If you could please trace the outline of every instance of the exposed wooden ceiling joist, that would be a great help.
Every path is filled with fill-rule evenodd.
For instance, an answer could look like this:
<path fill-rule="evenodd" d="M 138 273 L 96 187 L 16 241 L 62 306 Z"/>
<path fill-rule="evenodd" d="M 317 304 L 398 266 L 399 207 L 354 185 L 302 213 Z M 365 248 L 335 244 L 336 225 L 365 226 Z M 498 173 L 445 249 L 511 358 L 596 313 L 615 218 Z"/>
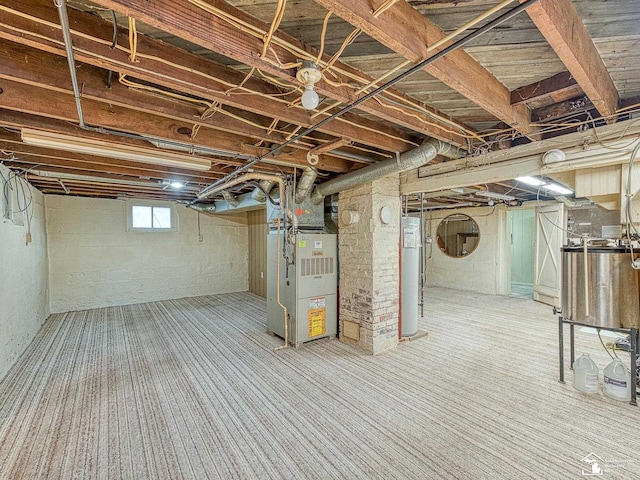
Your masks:
<path fill-rule="evenodd" d="M 315 0 L 320 4 L 337 14 L 353 25 L 360 28 L 369 35 L 410 61 L 416 64 L 437 52 L 427 53 L 427 47 L 446 37 L 441 30 L 406 2 L 397 2 L 378 16 L 374 16 L 375 9 L 385 3 L 381 1 L 372 2 L 368 0 Z M 462 50 L 458 50 L 424 68 L 426 71 L 494 115 L 505 123 L 526 134 L 530 132 L 530 124 L 529 110 L 523 105 L 511 105 L 509 90 L 475 60 Z M 440 50 L 449 44 L 445 44 Z"/>
<path fill-rule="evenodd" d="M 586 112 L 594 109 L 593 103 L 584 95 L 570 99 L 557 103 L 556 103 L 537 109 L 532 112 L 532 118 L 537 122 L 549 122 L 556 119 Z"/>
<path fill-rule="evenodd" d="M 241 153 L 254 156 L 263 153 L 266 149 L 254 146 L 254 139 L 225 132 L 202 128 L 194 140 L 191 140 L 190 135 L 193 124 L 114 105 L 88 100 L 83 100 L 83 109 L 86 120 L 90 125 L 143 135 L 182 143 L 234 153 Z M 77 122 L 77 114 L 74 104 L 68 100 L 70 95 L 8 80 L 1 80 L 0 87 L 4 90 L 0 97 L 0 107 L 7 109 L 70 122 Z M 297 149 L 293 149 L 280 155 L 275 159 L 292 165 L 309 166 L 306 153 Z M 323 157 L 323 165 L 326 170 L 337 172 L 347 172 L 350 168 L 350 162 L 328 155 Z M 34 102 L 30 99 L 34 96 L 47 99 L 47 102 Z"/>
<path fill-rule="evenodd" d="M 134 134 L 128 139 L 79 129 L 58 12 L 53 0 L 0 0 L 0 90 L 0 128 L 0 148 L 0 160 L 15 170 L 42 169 L 61 175 L 85 175 L 92 180 L 73 183 L 72 195 L 177 198 L 175 192 L 161 189 L 160 182 L 177 179 L 189 182 L 194 189 L 209 185 L 253 158 L 326 117 L 329 113 L 307 112 L 299 106 L 301 85 L 295 78 L 296 66 L 280 64 L 318 57 L 311 45 L 324 47 L 325 56 L 319 64 L 323 69 L 328 56 L 341 51 L 334 76 L 324 78 L 351 86 L 322 81 L 316 88 L 345 102 L 357 98 L 356 90 L 369 78 L 391 78 L 411 66 L 405 52 L 420 60 L 434 41 L 503 2 L 499 0 L 424 1 L 360 0 L 259 0 L 67 0 L 75 61 L 88 123 Z M 602 123 L 583 85 L 555 51 L 565 43 L 573 62 L 581 65 L 604 101 L 608 95 L 599 78 L 605 66 L 621 98 L 618 122 L 635 117 L 640 106 L 640 58 L 639 8 L 635 0 L 540 2 L 550 19 L 546 28 L 556 29 L 561 40 L 546 39 L 528 15 L 520 15 L 472 42 L 450 59 L 444 74 L 473 90 L 470 95 L 422 69 L 363 110 L 358 109 L 325 125 L 288 148 L 278 163 L 255 165 L 257 171 L 294 174 L 293 166 L 309 165 L 306 152 L 320 153 L 321 179 L 415 148 L 437 130 L 449 134 L 475 154 L 460 162 L 473 163 L 489 150 L 501 148 L 506 155 L 521 140 L 503 119 L 512 111 L 531 110 L 534 134 L 554 137 L 554 144 L 571 131 L 589 129 Z M 101 140 L 115 144 L 136 145 L 157 153 L 164 151 L 141 138 L 141 134 L 189 144 L 195 124 L 201 125 L 193 144 L 244 155 L 240 158 L 210 155 L 211 171 L 200 172 L 31 146 L 21 142 L 20 129 L 24 127 Z M 336 14 L 326 17 L 324 3 L 354 9 L 368 7 L 361 17 L 391 38 L 382 41 L 364 32 L 343 51 L 339 48 L 355 27 Z M 287 5 L 265 59 L 261 57 L 266 32 L 278 8 Z M 33 180 L 45 192 L 60 193 L 64 190 L 55 180 Z M 509 95 L 485 94 L 496 83 L 510 89 Z M 129 36 L 128 14 L 138 19 L 136 39 Z M 461 61 L 462 57 L 482 66 L 484 76 Z M 420 101 L 451 116 L 437 118 Z M 110 12 L 97 4 L 116 6 L 115 30 Z M 591 62 L 599 53 L 604 64 L 593 70 Z M 489 97 L 489 105 L 475 102 L 472 95 Z M 477 182 L 476 172 L 469 172 L 461 181 Z M 324 98 L 321 106 L 333 105 L 335 112 L 341 105 Z M 411 51 L 389 50 L 388 41 Z M 583 44 L 585 26 L 594 42 Z M 389 7 L 372 21 L 372 10 Z M 487 188 L 500 193 L 505 188 L 494 183 Z M 577 8 L 568 19 L 566 5 Z M 182 191 L 180 195 L 193 199 L 193 191 Z M 486 181 L 497 178 L 493 173 L 484 177 Z M 111 70 L 111 89 L 106 85 Z M 425 33 L 426 23 L 435 27 Z M 478 131 L 465 130 L 469 124 Z"/>
<path fill-rule="evenodd" d="M 187 0 L 156 0 L 152 3 L 135 0 L 96 0 L 95 3 L 123 14 L 128 15 L 155 27 L 247 65 L 258 68 L 287 81 L 296 83 L 296 68 L 281 68 L 288 65 L 298 63 L 302 52 L 315 59 L 320 53 L 315 48 L 281 32 L 275 32 L 274 37 L 294 46 L 298 53 L 294 53 L 272 40 L 268 59 L 261 56 L 264 44 L 264 36 L 271 27 L 221 0 L 207 2 L 224 16 L 234 18 L 249 28 L 241 30 L 219 16 L 197 7 Z M 453 129 L 450 122 L 442 122 L 439 118 L 449 119 L 446 115 L 424 106 L 432 114 L 421 114 L 409 115 L 394 108 L 388 108 L 372 99 L 360 105 L 360 109 L 373 115 L 423 134 L 459 145 L 466 145 L 465 137 Z M 330 82 L 323 80 L 315 85 L 318 92 L 345 104 L 350 103 L 357 99 L 356 91 L 350 85 L 354 77 L 368 83 L 374 79 L 342 62 L 336 60 L 333 64 L 334 76 Z M 397 90 L 389 92 L 413 105 L 418 103 Z M 330 55 L 324 54 L 320 60 L 326 64 L 331 61 Z M 256 30 L 256 34 L 250 34 L 246 30 Z"/>
<path fill-rule="evenodd" d="M 30 146 L 21 142 L 19 134 L 12 133 L 0 130 L 0 151 L 5 152 L 0 160 L 12 158 L 24 164 L 38 165 L 65 168 L 71 171 L 97 172 L 110 174 L 171 180 L 182 180 L 192 182 L 212 183 L 228 172 L 228 168 L 222 168 L 214 165 L 210 171 L 204 172 L 130 161 L 126 162 L 116 159 L 70 152 L 47 148 Z M 269 166 L 265 164 L 265 171 L 269 171 Z"/>
<path fill-rule="evenodd" d="M 549 78 L 527 85 L 521 87 L 511 92 L 511 102 L 513 105 L 520 104 L 525 104 L 532 108 L 537 108 L 551 104 L 565 101 L 578 96 L 583 93 L 582 89 L 573 77 L 570 72 L 561 72 Z"/>
<path fill-rule="evenodd" d="M 593 103 L 602 116 L 612 117 L 615 115 L 619 102 L 619 96 L 612 79 L 580 16 L 571 0 L 542 0 L 526 10 L 530 17 L 580 86 Z M 521 4 L 526 0 L 520 0 Z"/>
<path fill-rule="evenodd" d="M 84 65 L 78 68 L 78 79 L 82 87 L 83 99 L 97 101 L 113 107 L 118 106 L 191 124 L 191 129 L 204 127 L 227 133 L 264 141 L 268 143 L 284 142 L 284 133 L 268 133 L 269 125 L 264 118 L 245 112 L 224 110 L 222 106 L 212 110 L 203 105 L 128 88 L 115 81 L 109 89 L 105 84 L 101 70 L 91 66 Z M 72 91 L 68 87 L 69 82 L 65 74 L 68 70 L 67 63 L 63 58 L 10 42 L 6 42 L 0 50 L 0 59 L 7 68 L 0 72 L 0 79 L 6 79 L 71 95 Z M 306 141 L 306 148 L 302 143 L 291 145 L 308 150 L 315 147 L 316 139 Z M 317 168 L 333 171 L 331 165 L 325 165 L 326 157 L 322 157 Z M 202 117 L 206 111 L 208 116 Z M 188 135 L 184 140 L 189 141 Z"/>
<path fill-rule="evenodd" d="M 110 48 L 114 28 L 111 23 L 91 14 L 69 9 L 75 58 L 79 61 L 127 75 L 168 88 L 286 122 L 307 127 L 327 116 L 320 115 L 314 119 L 300 107 L 290 107 L 290 102 L 300 94 L 283 96 L 282 90 L 266 82 L 253 77 L 246 80 L 243 73 L 168 44 L 142 35 L 138 37 L 136 62 L 130 62 L 127 33 L 119 29 L 116 48 Z M 45 0 L 22 2 L 18 5 L 8 0 L 0 1 L 0 37 L 62 56 L 66 56 L 60 30 L 51 26 L 59 23 L 57 11 L 52 2 Z M 355 115 L 349 115 L 328 124 L 319 131 L 336 136 L 347 135 L 355 141 L 389 151 L 405 151 L 413 148 L 418 140 L 404 132 L 388 125 Z M 245 90 L 233 89 L 244 82 Z"/>

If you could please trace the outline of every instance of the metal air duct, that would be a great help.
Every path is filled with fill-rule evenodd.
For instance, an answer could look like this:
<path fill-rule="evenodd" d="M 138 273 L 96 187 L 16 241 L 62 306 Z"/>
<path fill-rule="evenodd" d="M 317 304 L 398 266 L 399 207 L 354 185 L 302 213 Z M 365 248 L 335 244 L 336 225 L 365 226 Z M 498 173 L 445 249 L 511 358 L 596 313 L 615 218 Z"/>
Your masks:
<path fill-rule="evenodd" d="M 237 207 L 239 203 L 238 197 L 228 191 L 223 191 L 222 194 L 223 198 L 228 202 L 230 206 L 235 207 Z"/>
<path fill-rule="evenodd" d="M 276 182 L 272 180 L 263 180 L 259 183 L 260 187 L 255 188 L 251 195 L 251 198 L 259 202 L 266 202 L 266 197 L 265 193 L 268 195 L 273 188 L 275 186 Z"/>
<path fill-rule="evenodd" d="M 204 189 L 196 195 L 199 201 L 200 201 L 222 191 L 247 182 L 252 180 L 271 181 L 278 184 L 280 196 L 279 197 L 281 202 L 285 197 L 285 187 L 283 179 L 275 175 L 265 174 L 253 172 L 250 172 L 220 185 L 212 185 Z"/>
<path fill-rule="evenodd" d="M 460 158 L 463 150 L 449 144 L 436 139 L 430 139 L 420 147 L 404 153 L 397 159 L 389 159 L 340 176 L 316 186 L 312 196 L 313 202 L 317 204 L 323 201 L 324 197 L 355 187 L 361 184 L 382 178 L 388 175 L 408 171 L 425 165 L 439 154 L 453 159 Z"/>
<path fill-rule="evenodd" d="M 314 183 L 318 173 L 316 168 L 310 167 L 305 167 L 297 185 L 297 188 L 295 194 L 295 203 L 300 204 L 308 197 L 311 192 L 313 188 Z"/>
<path fill-rule="evenodd" d="M 188 207 L 201 213 L 212 215 L 216 212 L 216 205 L 212 203 L 210 204 L 200 204 L 188 205 Z"/>

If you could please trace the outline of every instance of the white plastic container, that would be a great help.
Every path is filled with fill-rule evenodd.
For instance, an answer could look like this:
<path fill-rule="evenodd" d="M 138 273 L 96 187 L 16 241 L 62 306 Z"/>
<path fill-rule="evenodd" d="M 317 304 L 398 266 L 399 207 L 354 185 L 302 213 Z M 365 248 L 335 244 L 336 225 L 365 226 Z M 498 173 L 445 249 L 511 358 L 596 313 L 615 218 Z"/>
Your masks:
<path fill-rule="evenodd" d="M 631 395 L 631 381 L 629 373 L 626 367 L 621 361 L 622 360 L 615 358 L 604 370 L 604 382 L 603 393 L 608 397 L 617 400 L 626 401 L 630 401 Z"/>
<path fill-rule="evenodd" d="M 574 362 L 573 368 L 574 374 L 574 387 L 580 391 L 589 394 L 593 394 L 599 392 L 599 371 L 597 366 L 586 352 Z"/>

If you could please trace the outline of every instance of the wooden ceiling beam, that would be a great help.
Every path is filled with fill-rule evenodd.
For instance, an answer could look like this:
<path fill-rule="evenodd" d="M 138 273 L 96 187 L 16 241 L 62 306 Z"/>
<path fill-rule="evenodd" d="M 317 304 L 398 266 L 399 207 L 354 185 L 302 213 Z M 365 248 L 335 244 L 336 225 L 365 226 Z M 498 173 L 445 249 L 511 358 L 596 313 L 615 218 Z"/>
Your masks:
<path fill-rule="evenodd" d="M 29 170 L 26 177 L 29 179 L 34 175 L 40 179 L 40 172 L 46 172 L 51 175 L 49 178 L 59 178 L 55 175 L 59 175 L 63 180 L 67 180 L 66 176 L 71 175 L 75 175 L 88 178 L 67 179 L 71 181 L 90 183 L 94 182 L 101 183 L 107 183 L 114 186 L 119 184 L 126 185 L 130 182 L 148 183 L 147 187 L 162 188 L 161 180 L 130 176 L 116 175 L 99 171 L 81 170 L 80 169 L 72 171 L 65 167 L 57 167 L 41 164 L 34 165 L 26 163 L 22 159 L 14 161 L 5 161 L 7 166 L 23 170 Z M 166 181 L 182 181 L 196 187 L 203 187 L 207 185 L 199 182 L 189 182 L 188 180 L 176 178 L 171 178 Z M 187 192 L 194 193 L 192 189 L 188 189 Z"/>
<path fill-rule="evenodd" d="M 275 41 L 271 42 L 268 59 L 262 58 L 263 34 L 253 35 L 234 26 L 228 22 L 194 5 L 187 0 L 93 0 L 97 4 L 137 19 L 149 25 L 250 66 L 255 67 L 297 85 L 295 68 L 283 69 L 279 65 L 295 64 L 299 61 L 300 55 L 282 47 Z M 451 120 L 447 115 L 425 106 L 432 114 L 407 115 L 404 111 L 386 107 L 372 99 L 360 105 L 358 109 L 420 133 L 462 146 L 467 144 L 465 138 L 452 127 L 449 121 L 442 122 L 438 117 Z M 345 74 L 355 75 L 367 83 L 375 79 L 337 60 L 331 69 L 335 74 L 331 83 L 322 80 L 316 84 L 316 91 L 345 104 L 354 102 L 358 97 L 350 85 L 352 77 Z M 221 0 L 208 0 L 209 4 L 221 12 L 265 33 L 269 31 L 270 26 Z M 315 59 L 319 54 L 317 49 L 277 30 L 273 35 Z M 401 99 L 417 104 L 405 94 L 396 90 L 390 90 Z M 322 58 L 322 62 L 328 63 L 332 58 L 326 53 Z"/>
<path fill-rule="evenodd" d="M 210 172 L 197 172 L 165 167 L 165 171 L 158 171 L 153 165 L 129 162 L 125 165 L 120 161 L 103 157 L 87 156 L 80 154 L 67 153 L 62 156 L 60 151 L 38 147 L 34 147 L 23 144 L 0 140 L 0 150 L 13 154 L 0 158 L 0 160 L 5 161 L 12 158 L 24 164 L 61 168 L 70 173 L 85 172 L 94 172 L 91 174 L 106 174 L 126 176 L 133 179 L 148 178 L 160 180 L 180 180 L 189 182 L 212 183 L 223 176 L 225 172 L 219 170 L 214 173 Z"/>
<path fill-rule="evenodd" d="M 537 109 L 532 112 L 532 120 L 538 123 L 543 122 L 547 122 L 572 115 L 583 113 L 594 109 L 594 106 L 587 96 L 583 95 L 572 99 L 550 105 Z"/>
<path fill-rule="evenodd" d="M 118 106 L 137 110 L 143 112 L 206 127 L 271 143 L 283 143 L 285 135 L 278 133 L 269 133 L 271 120 L 246 112 L 230 111 L 221 106 L 207 118 L 201 117 L 209 108 L 203 104 L 195 104 L 184 99 L 179 100 L 157 93 L 151 94 L 145 91 L 127 87 L 115 81 L 109 89 L 104 83 L 104 70 L 88 65 L 81 65 L 78 69 L 78 80 L 82 88 L 82 99 L 93 100 L 114 106 Z M 0 60 L 6 68 L 0 71 L 1 78 L 72 95 L 69 87 L 67 59 L 11 42 L 6 42 L 0 49 Z M 293 144 L 291 147 L 309 149 L 315 146 L 314 140 L 307 140 L 309 146 L 305 147 L 301 144 Z"/>
<path fill-rule="evenodd" d="M 423 7 L 432 5 L 443 6 L 447 5 L 451 6 L 455 6 L 461 3 L 465 3 L 470 2 L 476 0 L 409 0 L 406 2 L 413 6 Z"/>
<path fill-rule="evenodd" d="M 207 108 L 204 104 L 196 104 L 185 101 L 179 101 L 157 94 L 150 94 L 142 90 L 134 90 L 115 81 L 109 89 L 105 84 L 102 70 L 88 65 L 83 65 L 78 68 L 78 81 L 82 88 L 82 99 L 92 100 L 191 123 L 208 127 L 269 142 L 283 142 L 283 135 L 268 134 L 269 121 L 258 118 L 252 118 L 252 114 L 244 114 L 253 123 L 243 122 L 234 117 L 225 115 L 219 112 L 206 119 L 200 118 Z M 67 61 L 61 57 L 10 42 L 6 42 L 0 49 L 0 60 L 6 68 L 0 71 L 0 78 L 18 82 L 71 95 L 73 93 L 69 85 Z M 262 129 L 256 126 L 261 121 L 265 122 Z"/>
<path fill-rule="evenodd" d="M 11 152 L 42 157 L 56 158 L 65 161 L 78 161 L 101 165 L 115 165 L 160 174 L 173 175 L 177 174 L 188 177 L 195 177 L 214 180 L 232 171 L 235 167 L 244 165 L 246 161 L 230 158 L 219 158 L 211 155 L 212 167 L 209 171 L 198 171 L 129 161 L 125 162 L 109 158 L 32 146 L 27 145 L 22 142 L 19 131 L 23 128 L 41 129 L 70 136 L 83 136 L 90 139 L 103 140 L 104 134 L 83 130 L 71 123 L 0 108 L 0 126 L 10 129 L 0 129 L 0 140 L 12 145 L 3 150 Z M 279 165 L 277 166 L 266 163 L 254 166 L 257 171 L 268 172 L 289 172 L 290 168 Z M 128 138 L 122 138 L 119 143 L 136 147 L 151 148 L 151 144 L 145 141 Z"/>
<path fill-rule="evenodd" d="M 373 15 L 374 10 L 383 4 L 383 0 L 316 0 L 317 3 L 332 11 L 376 40 L 415 64 L 420 62 L 437 52 L 427 52 L 427 47 L 441 40 L 446 34 L 406 1 L 397 2 L 377 17 Z M 530 116 L 528 108 L 523 105 L 511 105 L 510 91 L 474 59 L 461 48 L 427 66 L 424 70 L 518 131 L 525 134 L 530 132 Z M 453 42 L 449 42 L 438 49 L 441 50 Z"/>
<path fill-rule="evenodd" d="M 350 145 L 351 141 L 346 138 L 340 138 L 321 146 L 315 148 L 309 151 L 310 154 L 317 155 L 321 155 L 344 146 Z"/>
<path fill-rule="evenodd" d="M 264 153 L 265 149 L 253 146 L 254 139 L 203 128 L 192 142 L 189 135 L 194 124 L 169 119 L 130 109 L 101 103 L 85 99 L 82 103 L 86 122 L 90 125 L 162 139 L 229 152 L 254 156 Z M 69 95 L 8 80 L 1 80 L 0 87 L 4 90 L 0 97 L 0 108 L 71 122 L 77 122 L 77 113 L 74 103 L 69 101 Z M 305 152 L 297 149 L 288 152 L 284 152 L 276 157 L 277 161 L 300 166 L 309 166 Z M 347 172 L 350 168 L 350 162 L 330 156 L 323 156 L 321 169 L 336 172 Z M 104 136 L 100 139 L 121 142 L 113 136 Z M 34 102 L 32 98 L 47 98 L 46 102 Z"/>
<path fill-rule="evenodd" d="M 542 0 L 526 10 L 528 14 L 547 41 L 600 113 L 614 121 L 619 102 L 619 96 L 612 79 L 603 61 L 578 13 L 576 8 L 571 0 Z M 520 0 L 521 4 L 526 0 Z"/>
<path fill-rule="evenodd" d="M 511 91 L 511 105 L 526 104 L 531 108 L 537 108 L 556 103 L 565 101 L 578 96 L 583 93 L 582 89 L 569 71 L 565 71 L 543 80 L 524 86 Z"/>
<path fill-rule="evenodd" d="M 162 194 L 167 197 L 172 198 L 193 198 L 194 191 L 169 189 L 159 184 L 154 185 L 150 184 L 145 186 L 139 185 L 108 183 L 101 183 L 97 180 L 87 180 L 60 178 L 60 179 L 68 188 L 72 189 L 76 187 L 83 189 L 95 191 L 115 192 L 152 193 Z M 27 177 L 30 183 L 36 185 L 59 184 L 59 177 L 52 177 L 32 175 Z"/>
<path fill-rule="evenodd" d="M 167 201 L 181 201 L 186 202 L 193 199 L 192 195 L 179 194 L 178 195 L 164 191 L 142 191 L 125 187 L 105 189 L 91 186 L 73 186 L 70 190 L 69 195 L 76 196 L 86 196 L 104 198 L 121 198 L 126 197 Z M 30 182 L 39 190 L 45 194 L 56 194 L 65 195 L 66 193 L 61 185 L 57 181 L 53 182 Z M 68 183 L 63 180 L 64 185 Z"/>
<path fill-rule="evenodd" d="M 143 35 L 138 36 L 137 56 L 135 63 L 129 60 L 127 33 L 119 29 L 116 49 L 109 48 L 113 32 L 113 24 L 96 16 L 70 8 L 68 12 L 71 25 L 75 59 L 78 61 L 135 77 L 139 79 L 192 95 L 293 124 L 308 127 L 329 115 L 320 115 L 314 119 L 299 106 L 290 106 L 290 102 L 300 94 L 283 96 L 283 89 L 254 77 L 249 78 L 243 85 L 257 94 L 248 95 L 244 92 L 229 90 L 245 81 L 245 74 L 181 49 Z M 66 56 L 60 29 L 51 25 L 59 25 L 58 11 L 50 0 L 35 0 L 28 2 L 0 0 L 0 38 L 23 44 L 61 56 Z M 365 118 L 355 114 L 349 114 L 323 126 L 319 131 L 334 136 L 347 136 L 356 142 L 393 152 L 398 151 L 403 152 L 413 148 L 421 142 L 407 133 L 384 123 Z"/>

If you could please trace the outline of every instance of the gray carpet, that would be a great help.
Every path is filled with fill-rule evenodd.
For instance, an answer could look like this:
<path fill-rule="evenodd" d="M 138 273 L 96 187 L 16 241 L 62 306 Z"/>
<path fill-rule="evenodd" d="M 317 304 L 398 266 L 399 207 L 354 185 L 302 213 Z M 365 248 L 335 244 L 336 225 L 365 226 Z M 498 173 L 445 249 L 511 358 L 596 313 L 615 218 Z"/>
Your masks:
<path fill-rule="evenodd" d="M 0 385 L 0 479 L 112 478 L 117 479 L 206 479 L 210 478 L 339 479 L 466 479 L 581 478 L 581 471 L 590 467 L 580 460 L 592 452 L 602 459 L 605 478 L 640 478 L 640 409 L 598 395 L 585 397 L 568 384 L 557 383 L 557 324 L 550 308 L 524 299 L 476 295 L 442 289 L 429 289 L 427 315 L 420 327 L 430 335 L 373 358 L 332 340 L 320 340 L 296 350 L 273 351 L 282 341 L 265 333 L 265 301 L 248 293 L 185 299 L 54 315 Z M 593 352 L 602 370 L 609 359 L 594 335 L 579 334 L 578 349 Z"/>

